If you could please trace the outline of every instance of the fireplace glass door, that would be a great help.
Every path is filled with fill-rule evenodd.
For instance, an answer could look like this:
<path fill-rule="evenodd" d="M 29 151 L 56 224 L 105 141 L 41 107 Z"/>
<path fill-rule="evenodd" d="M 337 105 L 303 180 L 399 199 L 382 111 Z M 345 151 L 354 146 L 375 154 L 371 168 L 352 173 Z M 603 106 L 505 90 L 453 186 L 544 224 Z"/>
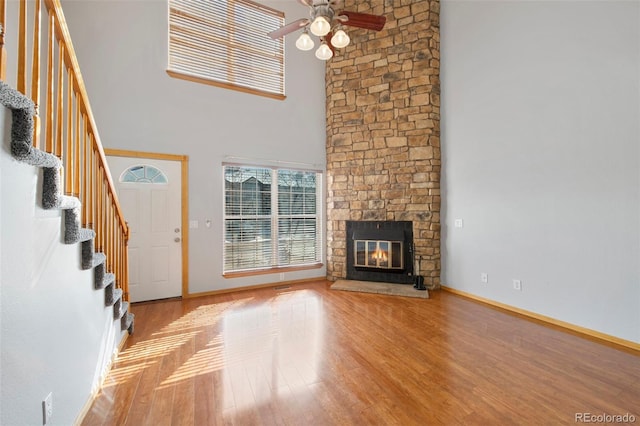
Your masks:
<path fill-rule="evenodd" d="M 400 241 L 387 241 L 365 240 L 355 240 L 354 245 L 355 261 L 353 266 L 360 267 L 387 269 L 403 269 L 403 243 Z"/>

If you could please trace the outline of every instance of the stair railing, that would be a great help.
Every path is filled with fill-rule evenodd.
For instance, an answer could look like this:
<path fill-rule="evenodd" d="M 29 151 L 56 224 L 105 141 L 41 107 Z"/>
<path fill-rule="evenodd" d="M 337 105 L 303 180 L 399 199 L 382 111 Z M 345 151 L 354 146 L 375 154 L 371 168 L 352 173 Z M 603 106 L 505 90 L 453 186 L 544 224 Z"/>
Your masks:
<path fill-rule="evenodd" d="M 57 156 L 62 160 L 61 179 L 65 194 L 79 198 L 82 203 L 82 226 L 93 229 L 96 234 L 94 243 L 96 251 L 106 253 L 106 270 L 115 274 L 117 287 L 123 289 L 123 300 L 129 301 L 128 280 L 128 251 L 129 229 L 121 210 L 105 156 L 61 5 L 59 0 L 41 0 L 29 1 L 29 6 L 33 8 L 31 25 L 29 22 L 27 0 L 19 0 L 17 31 L 17 46 L 16 89 L 32 99 L 36 107 L 33 143 L 35 147 Z M 5 47 L 6 12 L 7 0 L 0 0 L 0 79 L 4 81 L 7 69 L 7 55 Z M 40 105 L 41 89 L 45 94 L 45 105 Z M 46 21 L 44 31 L 41 17 L 44 13 Z M 46 61 L 46 68 L 41 60 L 41 54 Z M 40 134 L 44 125 L 44 137 Z M 28 69 L 29 61 L 31 66 L 30 73 Z"/>

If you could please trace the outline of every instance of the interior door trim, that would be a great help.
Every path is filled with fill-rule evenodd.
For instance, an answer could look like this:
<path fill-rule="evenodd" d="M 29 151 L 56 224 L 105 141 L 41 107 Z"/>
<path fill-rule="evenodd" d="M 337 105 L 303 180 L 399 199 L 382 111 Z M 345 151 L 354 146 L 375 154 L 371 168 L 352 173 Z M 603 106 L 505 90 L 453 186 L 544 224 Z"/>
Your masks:
<path fill-rule="evenodd" d="M 188 181 L 188 163 L 189 159 L 187 155 L 182 155 L 159 153 L 146 152 L 104 148 L 104 152 L 106 156 L 123 157 L 148 159 L 178 161 L 181 163 L 181 217 L 182 239 L 182 298 L 188 297 L 189 293 L 189 268 L 188 255 L 189 239 L 188 206 L 189 202 Z"/>

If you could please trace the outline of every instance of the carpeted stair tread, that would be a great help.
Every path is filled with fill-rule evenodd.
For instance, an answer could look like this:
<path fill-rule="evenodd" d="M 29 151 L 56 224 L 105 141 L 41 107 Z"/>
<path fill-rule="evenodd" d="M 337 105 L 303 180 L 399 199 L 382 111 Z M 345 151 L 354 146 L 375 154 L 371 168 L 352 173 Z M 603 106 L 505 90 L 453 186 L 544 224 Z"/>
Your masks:
<path fill-rule="evenodd" d="M 106 274 L 106 270 L 105 263 L 100 263 L 102 264 L 97 265 L 93 268 L 94 278 L 94 288 L 103 288 L 107 286 L 109 284 L 104 284 L 104 279 Z"/>
<path fill-rule="evenodd" d="M 112 306 L 121 298 L 123 293 L 122 289 L 116 288 L 114 282 L 105 288 L 105 306 Z"/>
<path fill-rule="evenodd" d="M 124 299 L 120 298 L 116 300 L 113 306 L 114 319 L 120 319 L 123 313 L 121 311 L 123 300 Z"/>
<path fill-rule="evenodd" d="M 113 283 L 115 280 L 115 274 L 111 273 L 107 273 L 103 275 L 103 279 L 99 282 L 101 283 L 95 282 L 94 288 L 97 290 L 105 288 L 109 285 Z"/>
<path fill-rule="evenodd" d="M 59 197 L 60 201 L 58 207 L 61 210 L 68 210 L 78 208 L 82 207 L 81 206 L 81 201 L 76 197 L 63 195 Z"/>
<path fill-rule="evenodd" d="M 95 237 L 95 231 L 81 227 L 81 216 L 82 212 L 80 207 L 76 207 L 76 208 L 64 210 L 64 242 L 67 244 L 74 244 L 80 242 L 91 240 Z"/>
<path fill-rule="evenodd" d="M 120 301 L 115 304 L 114 307 L 114 320 L 116 320 L 120 319 L 128 312 L 129 306 L 129 302 L 123 301 L 120 298 Z"/>
<path fill-rule="evenodd" d="M 121 318 L 121 330 L 128 330 L 129 335 L 133 334 L 134 330 L 134 324 L 135 316 L 134 314 L 129 312 Z"/>
<path fill-rule="evenodd" d="M 106 259 L 106 255 L 104 253 L 100 252 L 96 253 L 94 253 L 92 263 L 92 267 L 96 267 L 103 264 L 104 263 Z"/>
<path fill-rule="evenodd" d="M 62 163 L 57 157 L 33 147 L 33 131 L 35 108 L 33 101 L 23 94 L 1 81 L 0 82 L 0 104 L 12 110 L 11 147 L 11 152 L 14 158 L 18 160 L 33 166 L 44 167 L 60 168 Z"/>
<path fill-rule="evenodd" d="M 81 245 L 81 269 L 86 270 L 90 269 L 94 267 L 93 262 L 95 252 L 94 251 L 94 240 L 90 239 L 82 242 Z"/>
<path fill-rule="evenodd" d="M 80 228 L 73 232 L 69 232 L 67 227 L 65 230 L 65 241 L 64 239 L 65 244 L 73 244 L 87 241 L 95 239 L 95 233 L 93 230 L 86 228 Z"/>
<path fill-rule="evenodd" d="M 96 232 L 91 229 L 87 228 L 81 228 L 79 232 L 79 238 L 77 242 L 83 242 L 87 241 L 92 240 L 94 239 L 96 234 L 94 233 Z"/>
<path fill-rule="evenodd" d="M 80 200 L 76 197 L 61 195 L 61 181 L 60 170 L 57 168 L 45 167 L 42 171 L 42 205 L 44 209 L 58 209 L 65 210 L 79 208 L 81 204 Z"/>

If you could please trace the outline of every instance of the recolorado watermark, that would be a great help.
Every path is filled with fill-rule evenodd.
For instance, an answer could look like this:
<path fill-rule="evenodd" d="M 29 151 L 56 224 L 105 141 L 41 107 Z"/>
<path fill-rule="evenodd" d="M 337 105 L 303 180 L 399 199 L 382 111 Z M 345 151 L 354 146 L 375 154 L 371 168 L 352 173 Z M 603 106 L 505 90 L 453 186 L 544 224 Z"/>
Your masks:
<path fill-rule="evenodd" d="M 603 413 L 599 414 L 589 413 L 584 412 L 582 413 L 575 413 L 575 423 L 635 423 L 637 419 L 635 415 L 629 413 L 621 414 L 609 414 Z"/>

